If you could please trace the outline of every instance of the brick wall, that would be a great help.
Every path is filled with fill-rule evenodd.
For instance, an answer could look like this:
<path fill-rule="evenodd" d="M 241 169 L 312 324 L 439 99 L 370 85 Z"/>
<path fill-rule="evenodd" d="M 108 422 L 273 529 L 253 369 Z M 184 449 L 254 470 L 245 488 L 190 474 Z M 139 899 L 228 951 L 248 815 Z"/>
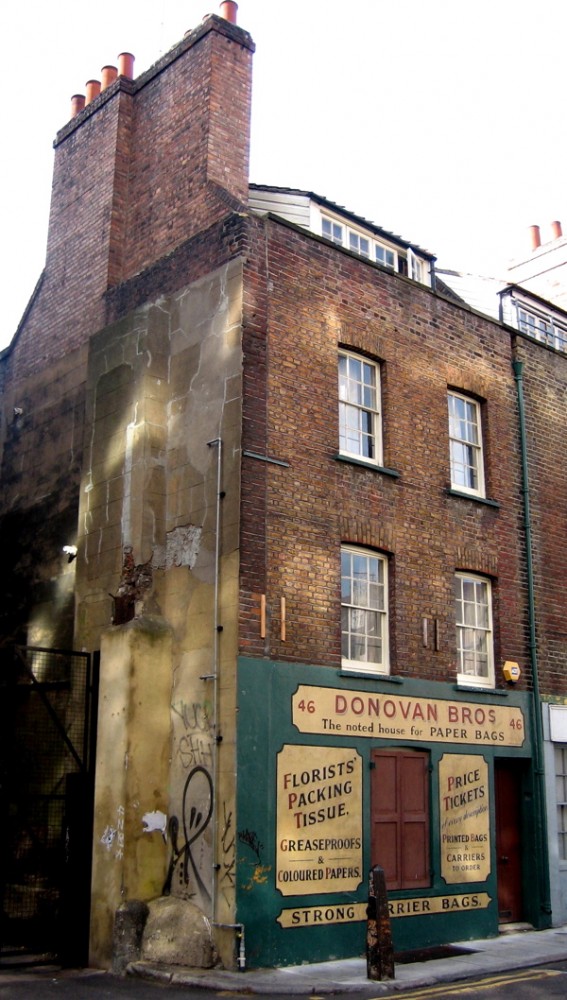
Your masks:
<path fill-rule="evenodd" d="M 136 95 L 127 203 L 127 222 L 121 280 L 130 277 L 227 213 L 228 208 L 248 202 L 248 159 L 251 88 L 251 44 L 245 33 L 216 18 L 209 21 L 215 29 L 197 33 L 192 47 L 169 65 L 166 72 L 154 74 Z"/>
<path fill-rule="evenodd" d="M 102 325 L 104 316 L 102 294 L 107 285 L 108 255 L 114 176 L 114 160 L 120 115 L 127 113 L 130 97 L 117 91 L 112 99 L 105 101 L 97 112 L 85 112 L 85 120 L 56 147 L 45 270 L 42 284 L 12 346 L 7 362 L 10 378 L 14 380 L 42 371 L 55 360 L 74 350 Z"/>
<path fill-rule="evenodd" d="M 340 666 L 340 545 L 347 542 L 371 546 L 389 555 L 392 673 L 435 679 L 455 677 L 453 582 L 455 570 L 464 569 L 488 575 L 494 582 L 497 683 L 503 658 L 521 661 L 524 682 L 529 680 L 526 638 L 516 400 L 509 334 L 497 324 L 445 300 L 413 282 L 396 277 L 292 227 L 269 220 L 251 226 L 249 270 L 245 284 L 244 447 L 290 465 L 284 466 L 243 458 L 241 651 L 245 654 Z M 337 350 L 342 345 L 381 361 L 385 466 L 400 473 L 396 478 L 338 459 Z M 477 395 L 482 400 L 487 493 L 500 507 L 447 495 L 449 480 L 447 386 Z M 438 619 L 439 651 L 423 645 L 422 618 Z M 266 593 L 268 629 L 265 641 L 259 635 L 259 594 Z M 280 598 L 285 597 L 287 618 L 285 642 L 281 639 Z"/>
<path fill-rule="evenodd" d="M 55 142 L 55 158 L 46 265 L 42 282 L 5 361 L 9 379 L 18 379 L 34 373 L 82 344 L 106 322 L 104 294 L 172 252 L 191 237 L 247 202 L 252 43 L 245 31 L 212 15 L 135 82 L 121 78 L 60 131 Z"/>
<path fill-rule="evenodd" d="M 2 493 L 1 514 L 13 517 L 6 522 L 8 537 L 18 519 L 21 547 L 6 566 L 7 577 L 14 571 L 14 602 L 6 620 L 25 624 L 35 579 L 57 578 L 62 548 L 76 532 L 83 451 L 85 388 L 89 344 L 96 333 L 135 308 L 172 293 L 240 254 L 241 211 L 247 199 L 252 42 L 247 33 L 217 16 L 210 16 L 136 81 L 120 78 L 59 131 L 56 139 L 52 197 L 45 269 L 13 343 L 0 360 Z M 68 644 L 72 630 L 72 609 L 66 627 Z M 30 527 L 23 538 L 22 523 Z"/>
<path fill-rule="evenodd" d="M 516 355 L 523 363 L 523 378 L 529 471 L 530 501 L 535 598 L 538 666 L 542 694 L 566 697 L 565 667 L 567 660 L 567 590 L 565 584 L 565 548 L 567 537 L 567 476 L 565 458 L 565 441 L 567 385 L 567 356 L 518 335 L 516 342 Z"/>

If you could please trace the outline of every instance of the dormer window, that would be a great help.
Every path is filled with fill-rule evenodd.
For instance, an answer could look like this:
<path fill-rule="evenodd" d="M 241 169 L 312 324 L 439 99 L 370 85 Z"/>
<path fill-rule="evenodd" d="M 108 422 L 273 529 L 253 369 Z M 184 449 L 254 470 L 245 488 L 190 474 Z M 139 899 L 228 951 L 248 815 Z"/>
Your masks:
<path fill-rule="evenodd" d="M 520 331 L 547 345 L 563 352 L 567 351 L 567 327 L 556 320 L 550 315 L 516 303 L 517 311 L 517 324 Z"/>
<path fill-rule="evenodd" d="M 430 287 L 434 276 L 434 259 L 427 251 L 412 247 L 400 237 L 388 232 L 334 204 L 309 192 L 285 188 L 263 188 L 257 185 L 250 185 L 250 205 L 252 209 L 261 213 L 274 213 L 296 226 L 307 229 L 349 252 L 381 267 Z"/>
<path fill-rule="evenodd" d="M 335 243 L 340 245 L 344 245 L 344 227 L 340 224 L 328 218 L 324 217 L 322 219 L 322 235 L 331 240 Z"/>
<path fill-rule="evenodd" d="M 393 250 L 391 250 L 375 242 L 375 261 L 385 267 L 396 270 L 396 255 Z"/>
<path fill-rule="evenodd" d="M 419 282 L 423 282 L 423 263 L 409 247 L 407 253 L 408 275 L 411 279 Z"/>
<path fill-rule="evenodd" d="M 321 234 L 336 244 L 342 246 L 359 255 L 399 274 L 409 277 L 413 280 L 423 283 L 428 283 L 428 273 L 423 261 L 410 249 L 394 248 L 364 232 L 352 226 L 326 215 L 321 214 Z"/>
<path fill-rule="evenodd" d="M 370 241 L 365 237 L 360 235 L 352 230 L 349 230 L 349 249 L 365 257 L 370 258 Z"/>

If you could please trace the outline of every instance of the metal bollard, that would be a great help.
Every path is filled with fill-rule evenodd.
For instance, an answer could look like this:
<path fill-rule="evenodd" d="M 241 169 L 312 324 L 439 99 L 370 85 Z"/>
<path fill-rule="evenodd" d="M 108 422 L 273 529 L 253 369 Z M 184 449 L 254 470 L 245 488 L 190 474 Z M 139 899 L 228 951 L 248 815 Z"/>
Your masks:
<path fill-rule="evenodd" d="M 380 866 L 374 866 L 369 872 L 369 889 L 367 913 L 367 933 L 366 942 L 367 976 L 369 980 L 379 981 L 395 978 L 395 971 L 392 938 L 384 871 Z"/>

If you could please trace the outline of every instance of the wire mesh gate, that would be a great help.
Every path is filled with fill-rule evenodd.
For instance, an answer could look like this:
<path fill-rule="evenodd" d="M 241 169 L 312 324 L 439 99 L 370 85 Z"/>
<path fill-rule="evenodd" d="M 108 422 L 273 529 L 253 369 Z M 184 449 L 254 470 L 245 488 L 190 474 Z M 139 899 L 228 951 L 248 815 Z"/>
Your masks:
<path fill-rule="evenodd" d="M 65 965 L 87 965 L 88 953 L 96 716 L 98 685 L 98 660 L 83 652 L 17 646 L 0 650 L 0 900 L 2 904 L 1 940 L 3 956 L 26 953 L 49 954 Z"/>

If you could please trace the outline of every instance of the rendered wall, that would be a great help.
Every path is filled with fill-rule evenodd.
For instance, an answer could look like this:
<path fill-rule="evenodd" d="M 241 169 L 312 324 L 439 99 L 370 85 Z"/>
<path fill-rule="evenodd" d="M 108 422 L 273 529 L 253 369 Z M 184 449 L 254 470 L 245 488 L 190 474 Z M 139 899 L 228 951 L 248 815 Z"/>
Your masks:
<path fill-rule="evenodd" d="M 95 964 L 109 964 L 112 960 L 112 942 L 115 911 L 124 901 L 132 899 L 147 900 L 160 895 L 166 868 L 163 845 L 155 836 L 143 835 L 157 814 L 167 814 L 170 743 L 169 695 L 171 690 L 171 631 L 161 618 L 144 616 L 121 628 L 109 629 L 102 637 L 95 811 L 93 864 L 90 941 L 90 960 Z"/>
<path fill-rule="evenodd" d="M 77 643 L 91 647 L 120 614 L 132 614 L 139 623 L 116 624 L 103 634 L 94 847 L 93 913 L 96 917 L 92 960 L 103 965 L 109 961 L 116 893 L 108 890 L 109 867 L 127 865 L 126 894 L 146 900 L 163 892 L 190 899 L 220 923 L 232 921 L 234 905 L 234 811 L 235 667 L 237 633 L 241 398 L 241 335 L 242 289 L 241 263 L 237 259 L 172 295 L 139 309 L 92 339 L 87 386 L 87 424 L 77 563 Z M 122 752 L 116 752 L 115 717 L 111 693 L 115 684 L 132 707 L 120 724 L 121 739 L 129 754 L 147 753 L 145 724 L 134 710 L 139 695 L 142 705 L 153 704 L 160 721 L 151 738 L 151 750 L 165 765 L 153 781 L 143 781 L 143 769 L 125 768 Z M 121 858 L 103 831 L 116 828 L 116 799 L 121 787 L 124 829 L 133 831 Z M 218 944 L 231 965 L 235 936 L 228 933 Z M 170 633 L 170 654 L 159 637 L 160 653 L 151 668 L 156 628 L 158 637 Z M 144 844 L 151 840 L 154 877 L 146 873 Z M 143 829 L 142 816 L 153 813 L 148 830 Z M 136 636 L 136 654 L 123 646 Z M 131 689 L 131 669 L 136 673 L 136 694 Z M 221 531 L 217 553 L 217 518 Z"/>

